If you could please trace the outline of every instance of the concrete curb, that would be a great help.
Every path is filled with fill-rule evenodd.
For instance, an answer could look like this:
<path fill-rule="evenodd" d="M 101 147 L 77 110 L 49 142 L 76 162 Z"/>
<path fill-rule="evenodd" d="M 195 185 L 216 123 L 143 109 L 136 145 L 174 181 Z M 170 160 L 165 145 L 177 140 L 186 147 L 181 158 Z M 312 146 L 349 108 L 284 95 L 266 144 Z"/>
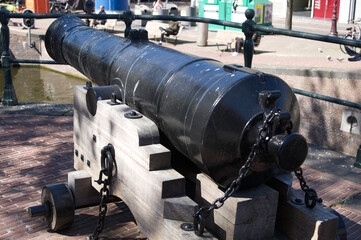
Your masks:
<path fill-rule="evenodd" d="M 338 79 L 361 80 L 361 70 L 334 69 L 324 68 L 310 68 L 304 67 L 282 66 L 272 66 L 260 65 L 256 65 L 252 68 L 271 74 L 278 75 L 291 75 L 295 76 L 316 77 L 323 78 Z"/>
<path fill-rule="evenodd" d="M 0 114 L 24 114 L 31 115 L 29 114 L 36 115 L 59 116 L 73 116 L 73 105 L 71 104 L 63 104 L 43 103 L 20 103 L 16 106 L 12 106 L 10 107 L 4 106 L 0 104 Z"/>

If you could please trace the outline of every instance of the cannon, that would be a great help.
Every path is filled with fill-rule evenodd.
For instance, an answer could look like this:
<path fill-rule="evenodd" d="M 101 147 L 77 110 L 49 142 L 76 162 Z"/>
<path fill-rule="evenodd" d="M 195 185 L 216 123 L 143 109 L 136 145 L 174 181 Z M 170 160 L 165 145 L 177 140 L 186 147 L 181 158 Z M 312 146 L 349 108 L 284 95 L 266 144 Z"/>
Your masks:
<path fill-rule="evenodd" d="M 150 238 L 158 239 L 174 237 L 167 234 L 177 231 L 167 221 L 191 221 L 193 213 L 199 204 L 196 198 L 201 198 L 206 202 L 212 202 L 200 195 L 207 184 L 212 195 L 223 191 L 236 182 L 237 188 L 246 191 L 237 197 L 242 202 L 255 197 L 257 204 L 277 206 L 277 194 L 262 185 L 278 173 L 291 172 L 299 168 L 306 158 L 308 147 L 305 138 L 297 133 L 300 122 L 299 105 L 292 90 L 281 78 L 237 65 L 227 65 L 215 60 L 188 55 L 150 43 L 145 30 L 131 30 L 127 39 L 88 27 L 81 19 L 67 15 L 53 22 L 46 32 L 45 45 L 48 53 L 56 62 L 70 65 L 92 80 L 97 86 L 76 87 L 75 91 L 74 116 L 75 168 L 94 181 L 90 185 L 101 192 L 102 174 L 112 179 L 107 184 L 110 194 L 122 198 L 129 206 L 141 229 Z M 264 209 L 259 208 L 259 220 L 251 238 L 263 238 L 273 236 L 267 229 L 273 229 L 276 207 Z M 30 209 L 34 216 L 53 216 L 52 221 L 59 222 L 55 231 L 69 225 L 69 221 L 61 221 L 44 210 L 50 203 L 46 202 L 40 207 Z M 238 223 L 239 210 L 232 212 L 236 227 L 227 236 L 251 227 Z M 255 212 L 249 212 L 249 221 L 255 221 Z M 160 230 L 154 226 L 157 220 L 166 230 Z M 76 190 L 72 189 L 75 203 L 79 195 Z M 57 195 L 51 186 L 48 195 Z M 247 192 L 254 188 L 258 188 L 257 193 Z M 180 208 L 186 209 L 184 214 L 178 213 Z M 80 203 L 70 207 L 72 212 Z M 263 204 L 264 199 L 273 203 Z M 178 239 L 185 239 L 184 233 Z M 69 192 L 67 187 L 60 188 Z M 236 203 L 235 208 L 243 204 Z M 268 197 L 260 197 L 264 193 Z M 198 182 L 206 183 L 201 186 Z"/>
<path fill-rule="evenodd" d="M 214 60 L 195 57 L 160 47 L 148 41 L 145 31 L 132 31 L 128 39 L 118 37 L 89 28 L 79 19 L 71 17 L 63 17 L 54 22 L 47 31 L 45 41 L 48 53 L 56 62 L 69 64 L 81 72 L 99 86 L 109 85 L 115 82 L 119 87 L 118 99 L 152 120 L 164 134 L 167 141 L 222 187 L 227 187 L 238 175 L 239 170 L 246 160 L 257 137 L 257 129 L 264 120 L 266 113 L 277 107 L 283 112 L 279 116 L 278 126 L 273 126 L 273 132 L 269 143 L 277 146 L 271 146 L 256 160 L 251 168 L 252 172 L 242 183 L 244 187 L 254 187 L 264 182 L 276 173 L 278 169 L 292 171 L 298 168 L 303 162 L 307 154 L 307 143 L 302 136 L 294 133 L 287 135 L 286 130 L 292 121 L 293 132 L 297 132 L 299 125 L 299 108 L 295 95 L 287 84 L 277 77 L 237 66 L 228 66 Z M 89 90 L 87 103 L 92 114 L 96 114 L 96 88 Z"/>

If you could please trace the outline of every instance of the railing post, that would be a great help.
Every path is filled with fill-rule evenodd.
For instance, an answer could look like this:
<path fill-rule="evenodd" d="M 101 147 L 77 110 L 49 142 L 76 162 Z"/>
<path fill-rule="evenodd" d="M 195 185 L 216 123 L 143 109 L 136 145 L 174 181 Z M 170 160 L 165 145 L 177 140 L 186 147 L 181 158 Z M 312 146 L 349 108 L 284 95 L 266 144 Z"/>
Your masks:
<path fill-rule="evenodd" d="M 4 9 L 3 9 L 0 11 L 1 33 L 1 41 L 3 52 L 2 51 L 1 61 L 2 67 L 4 74 L 4 88 L 3 95 L 2 104 L 6 106 L 12 106 L 17 105 L 18 102 L 12 80 L 10 61 L 10 57 L 9 42 L 10 39 L 8 23 L 9 21 L 6 14 L 10 12 Z"/>
<path fill-rule="evenodd" d="M 247 9 L 245 13 L 245 15 L 247 19 L 246 21 L 242 23 L 242 29 L 246 37 L 244 44 L 244 63 L 245 67 L 251 68 L 254 49 L 253 38 L 252 40 L 253 35 L 255 32 L 252 28 L 252 26 L 256 24 L 253 20 L 252 20 L 255 14 L 254 10 L 252 9 Z"/>
<path fill-rule="evenodd" d="M 338 36 L 337 27 L 337 6 L 338 2 L 337 1 L 339 0 L 334 0 L 333 13 L 332 19 L 330 20 L 332 20 L 331 29 L 329 34 L 332 36 L 336 36 L 336 37 Z"/>
<path fill-rule="evenodd" d="M 131 30 L 131 25 L 133 21 L 133 13 L 131 11 L 128 11 L 124 12 L 123 16 L 124 16 L 123 20 L 126 26 L 125 32 L 124 33 L 124 37 L 126 38 L 128 37 Z"/>

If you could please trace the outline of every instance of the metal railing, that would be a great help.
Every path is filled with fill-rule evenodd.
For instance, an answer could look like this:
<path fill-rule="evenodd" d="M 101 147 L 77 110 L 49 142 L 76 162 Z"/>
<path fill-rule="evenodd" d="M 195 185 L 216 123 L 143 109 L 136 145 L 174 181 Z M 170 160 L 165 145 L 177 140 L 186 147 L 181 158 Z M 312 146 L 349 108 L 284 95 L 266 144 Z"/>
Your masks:
<path fill-rule="evenodd" d="M 361 41 L 347 39 L 317 34 L 303 32 L 269 27 L 258 25 L 252 20 L 254 16 L 254 10 L 248 9 L 245 14 L 247 19 L 245 22 L 241 23 L 232 22 L 221 20 L 205 18 L 184 16 L 158 15 L 134 15 L 131 11 L 127 11 L 121 14 L 71 14 L 74 16 L 84 19 L 115 19 L 124 21 L 126 27 L 124 33 L 126 38 L 131 30 L 132 22 L 137 19 L 146 20 L 164 20 L 196 22 L 214 24 L 238 28 L 242 29 L 246 37 L 244 44 L 244 66 L 251 68 L 253 56 L 253 43 L 252 36 L 257 31 L 313 40 L 338 44 L 353 46 L 361 48 Z M 23 18 L 36 19 L 57 18 L 69 13 L 36 14 L 32 13 L 11 13 L 4 9 L 0 11 L 1 33 L 1 41 L 3 48 L 1 59 L 5 82 L 2 104 L 10 106 L 17 104 L 17 98 L 13 87 L 10 67 L 10 63 L 24 63 L 47 64 L 59 64 L 54 61 L 31 60 L 19 59 L 10 59 L 9 48 L 9 37 L 10 39 L 8 24 L 10 18 Z M 318 94 L 297 89 L 292 89 L 296 94 L 300 94 L 354 108 L 361 110 L 361 104 L 351 102 Z"/>

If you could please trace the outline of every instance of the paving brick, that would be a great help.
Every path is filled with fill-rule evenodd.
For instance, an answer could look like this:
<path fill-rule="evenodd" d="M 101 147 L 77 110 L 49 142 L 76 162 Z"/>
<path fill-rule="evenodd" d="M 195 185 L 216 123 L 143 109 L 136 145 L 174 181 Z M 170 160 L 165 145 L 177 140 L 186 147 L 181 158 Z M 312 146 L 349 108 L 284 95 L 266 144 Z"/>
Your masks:
<path fill-rule="evenodd" d="M 7 234 L 9 232 L 6 230 L 0 230 L 0 237 Z"/>
<path fill-rule="evenodd" d="M 1 239 L 11 239 L 12 234 L 13 233 L 9 232 L 8 233 L 1 236 L 0 235 Z"/>
<path fill-rule="evenodd" d="M 350 234 L 348 234 L 347 239 L 348 240 L 361 240 L 361 236 L 358 232 L 354 232 Z"/>
<path fill-rule="evenodd" d="M 353 223 L 354 224 L 350 225 L 349 230 L 351 232 L 356 232 L 361 230 L 361 225 L 358 223 L 353 221 Z"/>

